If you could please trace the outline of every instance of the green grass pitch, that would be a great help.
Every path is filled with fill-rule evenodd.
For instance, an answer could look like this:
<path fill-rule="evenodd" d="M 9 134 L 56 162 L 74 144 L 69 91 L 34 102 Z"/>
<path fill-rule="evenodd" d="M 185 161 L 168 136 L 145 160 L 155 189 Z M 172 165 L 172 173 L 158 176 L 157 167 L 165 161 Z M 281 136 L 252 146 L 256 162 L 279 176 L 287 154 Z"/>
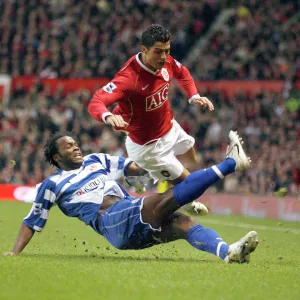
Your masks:
<path fill-rule="evenodd" d="M 243 217 L 231 217 L 209 216 L 197 218 L 204 226 L 216 229 L 228 243 L 234 242 L 254 228 L 259 234 L 260 244 L 253 254 L 251 263 L 247 265 L 227 265 L 212 255 L 198 251 L 183 240 L 141 251 L 122 251 L 114 249 L 99 235 L 78 220 L 66 217 L 57 208 L 53 208 L 50 213 L 49 220 L 43 232 L 34 236 L 31 242 L 21 255 L 13 257 L 0 256 L 0 300 L 12 300 L 81 299 L 153 299 L 157 300 L 194 299 L 300 299 L 300 223 L 280 222 L 276 220 L 260 220 Z M 0 252 L 10 251 L 18 232 L 21 221 L 27 214 L 31 204 L 12 202 L 0 202 Z"/>

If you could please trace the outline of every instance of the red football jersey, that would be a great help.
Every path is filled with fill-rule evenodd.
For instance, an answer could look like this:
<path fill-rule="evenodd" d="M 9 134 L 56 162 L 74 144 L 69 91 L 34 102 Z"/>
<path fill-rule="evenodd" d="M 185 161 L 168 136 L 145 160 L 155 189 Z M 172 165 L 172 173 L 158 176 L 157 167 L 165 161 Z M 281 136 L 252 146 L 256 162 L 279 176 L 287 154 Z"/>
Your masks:
<path fill-rule="evenodd" d="M 150 69 L 143 64 L 140 58 L 141 52 L 135 56 L 131 57 L 110 83 L 98 90 L 93 96 L 88 108 L 89 112 L 94 119 L 104 122 L 106 116 L 111 115 L 107 108 L 110 104 L 118 102 L 118 106 L 113 110 L 113 114 L 121 115 L 125 121 L 130 124 L 125 128 L 115 128 L 124 130 L 128 132 L 131 139 L 136 143 L 142 145 L 152 140 L 159 138 L 168 132 L 172 127 L 173 112 L 170 107 L 170 103 L 168 100 L 168 94 L 172 78 L 175 78 L 184 89 L 190 101 L 198 94 L 194 81 L 188 70 L 171 56 L 168 57 L 162 69 L 155 72 Z"/>

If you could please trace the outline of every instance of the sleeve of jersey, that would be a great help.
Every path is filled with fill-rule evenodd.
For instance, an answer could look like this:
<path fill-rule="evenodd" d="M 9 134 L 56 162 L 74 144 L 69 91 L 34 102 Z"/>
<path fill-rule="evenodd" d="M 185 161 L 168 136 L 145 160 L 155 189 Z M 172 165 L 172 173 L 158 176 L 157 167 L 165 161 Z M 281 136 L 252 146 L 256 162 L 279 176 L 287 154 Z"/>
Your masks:
<path fill-rule="evenodd" d="M 39 232 L 42 231 L 47 221 L 50 208 L 52 207 L 56 200 L 56 196 L 54 192 L 55 188 L 55 183 L 47 179 L 41 185 L 38 190 L 36 198 L 28 215 L 23 219 L 23 223 L 34 230 Z"/>
<path fill-rule="evenodd" d="M 95 119 L 99 121 L 105 122 L 105 117 L 112 114 L 107 107 L 112 104 L 118 102 L 123 99 L 126 99 L 130 86 L 130 76 L 122 73 L 123 74 L 117 74 L 113 80 L 103 87 L 97 91 L 96 91 L 91 100 L 88 106 L 88 110 L 91 116 Z"/>
<path fill-rule="evenodd" d="M 172 58 L 171 60 L 172 68 L 173 66 L 174 77 L 185 91 L 189 99 L 188 101 L 191 103 L 195 97 L 195 96 L 199 96 L 199 94 L 197 88 L 193 79 L 188 69 L 176 60 Z"/>
<path fill-rule="evenodd" d="M 106 154 L 99 154 L 99 157 L 102 164 L 105 168 L 107 173 L 108 179 L 116 180 L 121 178 L 125 176 L 127 167 L 133 162 L 128 158 L 121 157 L 117 156 L 113 156 Z"/>

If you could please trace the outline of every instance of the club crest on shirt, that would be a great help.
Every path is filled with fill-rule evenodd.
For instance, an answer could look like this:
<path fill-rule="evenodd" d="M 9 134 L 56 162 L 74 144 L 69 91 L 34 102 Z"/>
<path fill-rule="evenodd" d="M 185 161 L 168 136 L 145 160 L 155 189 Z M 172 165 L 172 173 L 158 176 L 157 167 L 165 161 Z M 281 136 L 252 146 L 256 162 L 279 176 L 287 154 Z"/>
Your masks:
<path fill-rule="evenodd" d="M 161 71 L 161 73 L 165 81 L 169 81 L 169 76 L 168 72 L 166 68 L 162 68 Z"/>

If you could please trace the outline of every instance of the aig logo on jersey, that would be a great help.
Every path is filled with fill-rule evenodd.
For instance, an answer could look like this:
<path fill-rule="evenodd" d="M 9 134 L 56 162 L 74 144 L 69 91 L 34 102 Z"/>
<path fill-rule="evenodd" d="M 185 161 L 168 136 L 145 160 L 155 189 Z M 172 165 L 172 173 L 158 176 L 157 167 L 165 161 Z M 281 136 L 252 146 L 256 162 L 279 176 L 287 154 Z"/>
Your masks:
<path fill-rule="evenodd" d="M 166 68 L 162 68 L 161 71 L 161 73 L 165 81 L 169 81 L 169 76 L 168 72 Z"/>
<path fill-rule="evenodd" d="M 161 107 L 168 98 L 169 86 L 168 82 L 167 84 L 155 93 L 147 97 L 146 98 L 146 111 L 151 111 Z"/>

